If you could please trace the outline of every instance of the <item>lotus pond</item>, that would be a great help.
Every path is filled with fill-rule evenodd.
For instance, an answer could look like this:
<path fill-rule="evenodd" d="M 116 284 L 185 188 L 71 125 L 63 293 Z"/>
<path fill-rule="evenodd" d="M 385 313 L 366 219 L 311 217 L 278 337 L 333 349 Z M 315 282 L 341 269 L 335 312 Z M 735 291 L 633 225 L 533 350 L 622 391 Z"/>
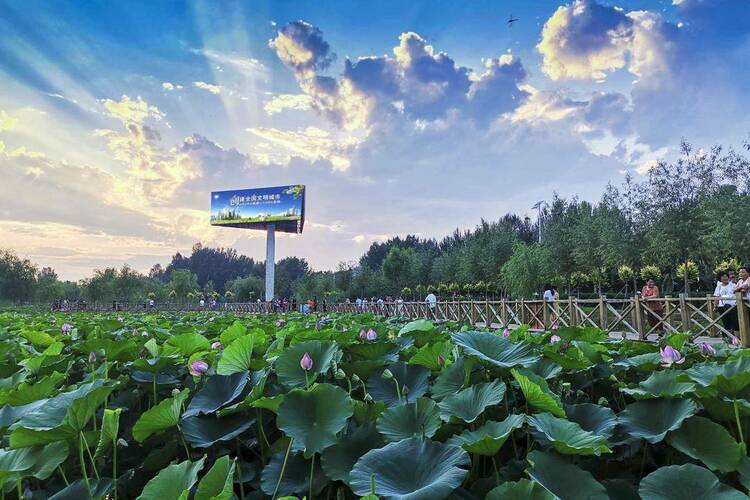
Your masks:
<path fill-rule="evenodd" d="M 0 434 L 0 482 L 3 498 L 221 499 L 302 498 L 338 499 L 599 499 L 747 498 L 750 470 L 745 443 L 750 406 L 750 352 L 721 343 L 698 346 L 687 343 L 687 334 L 665 337 L 659 345 L 611 339 L 595 328 L 560 328 L 547 333 L 473 331 L 466 325 L 385 319 L 370 315 L 248 316 L 206 312 L 126 315 L 0 313 Z"/>

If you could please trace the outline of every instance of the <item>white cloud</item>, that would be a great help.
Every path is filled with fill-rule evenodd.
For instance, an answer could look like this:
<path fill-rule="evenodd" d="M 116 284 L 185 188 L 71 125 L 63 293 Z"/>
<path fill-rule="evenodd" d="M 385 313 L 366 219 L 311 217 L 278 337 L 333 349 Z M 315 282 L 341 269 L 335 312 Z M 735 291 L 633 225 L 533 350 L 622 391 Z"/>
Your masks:
<path fill-rule="evenodd" d="M 204 49 L 191 49 L 191 52 L 204 56 L 205 58 L 217 63 L 229 66 L 236 70 L 247 77 L 264 79 L 268 79 L 268 70 L 258 59 L 244 57 L 234 54 L 227 53 L 216 50 L 203 48 Z"/>
<path fill-rule="evenodd" d="M 201 81 L 194 81 L 193 84 L 195 87 L 209 92 L 216 95 L 220 94 L 222 91 L 222 87 L 218 85 L 211 84 Z"/>
<path fill-rule="evenodd" d="M 158 121 L 162 119 L 164 115 L 157 107 L 149 104 L 139 96 L 134 101 L 128 95 L 123 95 L 119 101 L 108 99 L 100 100 L 109 115 L 118 119 L 126 124 L 131 123 L 143 123 L 148 117 Z"/>
<path fill-rule="evenodd" d="M 170 91 L 179 90 L 183 88 L 183 86 L 178 84 L 174 84 L 170 82 L 163 82 L 162 85 L 162 89 L 168 91 Z"/>
<path fill-rule="evenodd" d="M 304 94 L 279 94 L 264 103 L 264 109 L 267 114 L 272 115 L 281 112 L 286 109 L 301 110 L 308 110 L 312 108 L 313 102 L 312 98 L 308 95 Z"/>

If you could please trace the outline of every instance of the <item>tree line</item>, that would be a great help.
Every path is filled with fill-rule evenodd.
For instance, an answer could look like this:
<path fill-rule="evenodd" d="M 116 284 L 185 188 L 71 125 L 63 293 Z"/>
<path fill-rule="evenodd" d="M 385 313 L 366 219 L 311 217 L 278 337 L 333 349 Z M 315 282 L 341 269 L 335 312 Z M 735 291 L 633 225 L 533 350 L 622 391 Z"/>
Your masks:
<path fill-rule="evenodd" d="M 495 221 L 482 220 L 473 230 L 458 230 L 439 240 L 410 235 L 373 243 L 357 262 L 341 263 L 333 271 L 314 271 L 304 258 L 291 257 L 280 260 L 275 268 L 277 296 L 337 300 L 360 297 L 422 298 L 429 291 L 452 295 L 531 297 L 546 283 L 554 283 L 563 294 L 633 293 L 647 277 L 656 279 L 666 293 L 712 290 L 716 273 L 750 261 L 750 142 L 745 142 L 739 150 L 715 146 L 707 150 L 694 148 L 684 140 L 677 160 L 657 162 L 639 181 L 627 174 L 621 184 L 607 186 L 598 202 L 555 196 L 540 208 L 538 218 L 508 214 Z M 42 268 L 8 250 L 0 251 L 0 299 L 18 302 L 31 301 L 47 302 L 58 299 L 97 301 L 196 300 L 200 297 L 249 302 L 263 297 L 265 263 L 237 253 L 234 249 L 204 247 L 198 242 L 187 257 L 177 252 L 166 267 L 157 264 L 145 275 L 127 266 L 95 270 L 92 276 L 78 282 L 60 281 L 52 268 Z"/>

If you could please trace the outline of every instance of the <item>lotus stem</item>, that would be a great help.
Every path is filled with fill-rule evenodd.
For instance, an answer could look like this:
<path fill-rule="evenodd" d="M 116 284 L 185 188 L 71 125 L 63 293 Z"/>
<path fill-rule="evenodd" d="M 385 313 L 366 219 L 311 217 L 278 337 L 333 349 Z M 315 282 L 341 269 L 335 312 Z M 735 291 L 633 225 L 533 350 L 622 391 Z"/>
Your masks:
<path fill-rule="evenodd" d="M 348 385 L 348 393 L 351 398 L 352 389 L 352 385 L 351 381 L 349 377 L 346 378 Z"/>
<path fill-rule="evenodd" d="M 313 453 L 311 461 L 310 473 L 309 486 L 309 500 L 313 500 L 312 488 L 313 486 L 314 469 L 315 459 L 315 453 Z"/>
<path fill-rule="evenodd" d="M 271 447 L 264 430 L 262 416 L 262 412 L 260 408 L 256 409 L 257 414 L 257 418 L 260 435 L 265 443 L 266 447 L 270 449 Z M 262 459 L 264 456 L 264 450 L 261 445 L 261 449 Z"/>
<path fill-rule="evenodd" d="M 738 406 L 736 396 L 733 401 L 733 404 L 736 422 L 738 429 L 739 434 L 742 447 L 743 454 L 746 454 L 746 447 L 742 425 L 740 419 Z"/>
<path fill-rule="evenodd" d="M 58 470 L 63 480 L 67 487 L 70 484 L 61 466 L 58 466 Z"/>
<path fill-rule="evenodd" d="M 113 448 L 113 463 L 112 467 L 113 479 L 114 499 L 116 500 L 118 499 L 117 486 L 117 440 L 115 435 L 112 440 Z"/>
<path fill-rule="evenodd" d="M 98 481 L 100 477 L 96 467 L 96 464 L 90 450 L 86 439 L 84 434 L 81 431 L 81 438 L 82 438 L 86 448 L 86 451 L 88 455 L 91 462 L 93 471 Z"/>
<path fill-rule="evenodd" d="M 279 477 L 273 494 L 272 496 L 272 500 L 275 500 L 277 494 L 284 474 L 288 458 L 292 445 L 294 441 L 294 438 L 290 438 L 290 441 L 286 451 Z"/>
<path fill-rule="evenodd" d="M 93 499 L 91 488 L 85 464 L 85 459 L 83 451 L 83 433 L 79 432 L 79 441 L 78 445 L 79 449 L 79 461 L 84 480 L 88 494 L 89 499 Z"/>
<path fill-rule="evenodd" d="M 153 402 L 152 406 L 154 406 L 158 403 L 157 390 L 156 373 L 152 374 L 152 382 L 153 398 Z"/>
<path fill-rule="evenodd" d="M 375 475 L 373 474 L 371 474 L 370 481 L 370 494 L 374 496 L 375 496 Z"/>
<path fill-rule="evenodd" d="M 19 500 L 23 498 L 23 493 L 21 485 L 21 479 L 20 474 L 16 481 L 16 486 L 18 498 Z"/>
<path fill-rule="evenodd" d="M 235 462 L 237 468 L 237 472 L 239 477 L 240 493 L 240 500 L 244 500 L 244 488 L 242 472 L 241 467 L 241 463 L 239 455 L 239 444 L 237 439 L 237 456 Z"/>
<path fill-rule="evenodd" d="M 393 380 L 395 384 L 397 393 L 397 396 L 400 403 L 401 401 L 401 392 L 399 384 L 397 379 L 394 376 Z"/>

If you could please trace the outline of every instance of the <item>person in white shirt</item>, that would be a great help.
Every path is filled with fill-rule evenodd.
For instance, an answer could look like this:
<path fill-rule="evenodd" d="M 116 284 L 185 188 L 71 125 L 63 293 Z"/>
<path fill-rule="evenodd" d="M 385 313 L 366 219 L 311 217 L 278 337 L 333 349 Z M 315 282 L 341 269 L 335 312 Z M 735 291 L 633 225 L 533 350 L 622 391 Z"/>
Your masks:
<path fill-rule="evenodd" d="M 546 302 L 555 302 L 555 294 L 554 289 L 551 284 L 545 284 L 544 287 L 543 300 Z"/>
<path fill-rule="evenodd" d="M 739 280 L 735 287 L 735 292 L 740 292 L 744 293 L 747 298 L 750 299 L 750 271 L 747 266 L 743 266 L 739 268 Z"/>
<path fill-rule="evenodd" d="M 430 314 L 434 319 L 435 315 L 435 310 L 437 303 L 437 298 L 434 293 L 430 292 L 429 292 L 425 299 L 426 304 L 427 303 L 430 313 Z"/>
<path fill-rule="evenodd" d="M 731 332 L 737 331 L 739 327 L 738 322 L 738 317 L 736 308 L 735 291 L 736 285 L 730 281 L 728 274 L 725 271 L 719 274 L 719 279 L 714 292 L 714 296 L 720 298 L 718 301 L 718 310 L 720 315 L 722 315 L 722 322 L 725 328 Z"/>
<path fill-rule="evenodd" d="M 199 302 L 199 306 L 202 308 L 204 308 L 205 304 L 205 301 L 202 297 Z"/>

